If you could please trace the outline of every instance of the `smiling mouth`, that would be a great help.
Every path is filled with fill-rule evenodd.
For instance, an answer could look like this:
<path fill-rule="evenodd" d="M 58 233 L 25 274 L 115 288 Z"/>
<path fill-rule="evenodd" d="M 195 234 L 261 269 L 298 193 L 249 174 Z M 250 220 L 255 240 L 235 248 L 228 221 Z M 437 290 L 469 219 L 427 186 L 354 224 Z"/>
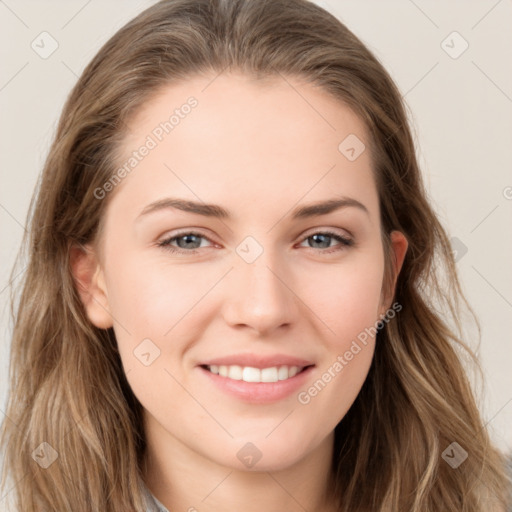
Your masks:
<path fill-rule="evenodd" d="M 301 367 L 297 366 L 288 366 L 286 365 L 270 367 L 261 369 L 248 366 L 244 367 L 237 365 L 204 365 L 200 366 L 213 374 L 230 379 L 252 383 L 271 383 L 288 380 L 294 377 L 313 365 Z"/>

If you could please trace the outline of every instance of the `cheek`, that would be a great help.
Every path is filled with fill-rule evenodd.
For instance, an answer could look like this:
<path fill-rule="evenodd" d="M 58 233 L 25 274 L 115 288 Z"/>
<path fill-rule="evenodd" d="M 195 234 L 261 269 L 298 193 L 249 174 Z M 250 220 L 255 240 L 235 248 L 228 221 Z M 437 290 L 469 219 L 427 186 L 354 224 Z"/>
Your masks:
<path fill-rule="evenodd" d="M 117 321 L 125 326 L 128 331 L 147 336 L 152 335 L 161 338 L 178 323 L 187 322 L 188 317 L 187 312 L 192 311 L 218 278 L 220 269 L 204 266 L 200 269 L 184 264 L 166 264 L 165 259 L 161 261 L 152 261 L 148 259 L 118 259 L 115 266 L 109 272 L 108 299 L 112 314 Z"/>
<path fill-rule="evenodd" d="M 382 260 L 370 254 L 368 257 L 354 258 L 352 262 L 334 267 L 328 267 L 324 270 L 315 274 L 314 279 L 310 278 L 301 285 L 305 302 L 322 322 L 330 334 L 329 338 L 334 346 L 338 348 L 343 348 L 347 341 L 355 337 L 366 328 L 374 325 L 379 316 L 379 311 L 383 274 L 384 269 Z"/>

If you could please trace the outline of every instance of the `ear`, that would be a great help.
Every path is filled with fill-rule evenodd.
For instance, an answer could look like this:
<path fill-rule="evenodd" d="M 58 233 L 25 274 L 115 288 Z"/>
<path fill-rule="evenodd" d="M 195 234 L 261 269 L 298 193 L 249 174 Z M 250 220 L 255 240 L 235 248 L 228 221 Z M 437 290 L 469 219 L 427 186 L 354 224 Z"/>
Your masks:
<path fill-rule="evenodd" d="M 109 307 L 107 291 L 104 278 L 104 274 L 94 250 L 89 246 L 79 247 L 74 245 L 70 250 L 70 264 L 74 282 L 89 319 L 95 326 L 102 329 L 106 329 L 113 326 L 112 318 Z"/>
<path fill-rule="evenodd" d="M 388 290 L 382 290 L 381 311 L 382 316 L 391 306 L 391 302 L 394 295 L 397 280 L 404 261 L 408 246 L 408 241 L 403 233 L 395 230 L 390 233 L 392 274 Z"/>

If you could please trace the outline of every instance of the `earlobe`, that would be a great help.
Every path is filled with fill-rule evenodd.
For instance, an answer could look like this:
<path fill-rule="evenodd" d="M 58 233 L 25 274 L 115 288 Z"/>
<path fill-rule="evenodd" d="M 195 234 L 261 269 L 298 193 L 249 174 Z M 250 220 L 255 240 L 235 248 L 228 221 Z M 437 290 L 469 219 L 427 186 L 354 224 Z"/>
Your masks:
<path fill-rule="evenodd" d="M 106 329 L 113 326 L 112 317 L 110 311 L 106 286 L 104 278 L 104 274 L 94 250 L 90 246 L 81 247 L 73 246 L 70 250 L 70 266 L 74 282 L 87 315 L 92 324 L 99 328 Z"/>

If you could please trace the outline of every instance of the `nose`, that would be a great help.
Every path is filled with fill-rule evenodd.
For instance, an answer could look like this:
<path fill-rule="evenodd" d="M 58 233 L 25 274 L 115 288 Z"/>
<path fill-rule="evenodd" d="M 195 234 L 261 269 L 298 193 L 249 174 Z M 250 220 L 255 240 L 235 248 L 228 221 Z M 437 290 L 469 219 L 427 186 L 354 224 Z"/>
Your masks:
<path fill-rule="evenodd" d="M 278 263 L 269 251 L 264 251 L 254 262 L 249 263 L 237 257 L 233 270 L 229 273 L 223 310 L 224 319 L 231 326 L 239 329 L 243 327 L 256 332 L 261 336 L 266 336 L 281 328 L 288 327 L 297 319 L 298 307 L 298 299 L 293 290 L 293 282 L 290 271 Z"/>

